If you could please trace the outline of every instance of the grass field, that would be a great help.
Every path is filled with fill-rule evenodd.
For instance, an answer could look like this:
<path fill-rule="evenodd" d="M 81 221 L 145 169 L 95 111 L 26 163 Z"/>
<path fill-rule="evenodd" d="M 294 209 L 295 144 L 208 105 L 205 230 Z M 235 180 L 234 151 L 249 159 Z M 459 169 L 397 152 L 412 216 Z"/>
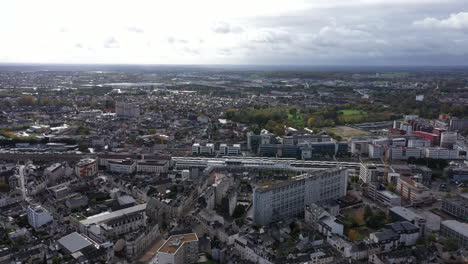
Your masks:
<path fill-rule="evenodd" d="M 345 126 L 336 126 L 338 127 L 325 128 L 324 130 L 328 132 L 331 132 L 337 135 L 342 137 L 344 139 L 348 139 L 352 137 L 358 136 L 362 136 L 371 135 L 372 133 L 362 130 L 349 127 Z"/>
<path fill-rule="evenodd" d="M 288 119 L 294 123 L 299 126 L 305 126 L 305 121 L 304 121 L 300 110 L 297 110 L 297 111 L 296 115 L 292 115 L 288 109 L 287 113 Z"/>
<path fill-rule="evenodd" d="M 342 114 L 346 116 L 353 115 L 362 115 L 367 114 L 367 112 L 355 109 L 346 109 L 338 111 L 339 114 Z"/>

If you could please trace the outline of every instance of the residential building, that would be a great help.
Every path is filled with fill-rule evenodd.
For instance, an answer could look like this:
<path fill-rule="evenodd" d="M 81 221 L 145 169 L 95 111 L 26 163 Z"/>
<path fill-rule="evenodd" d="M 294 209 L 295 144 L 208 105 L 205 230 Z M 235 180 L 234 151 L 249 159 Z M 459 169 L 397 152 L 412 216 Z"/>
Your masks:
<path fill-rule="evenodd" d="M 323 201 L 331 199 L 337 199 L 346 195 L 347 181 L 347 169 L 341 168 L 335 168 L 333 169 L 321 170 L 296 176 L 289 180 L 276 183 L 267 186 L 254 188 L 253 201 L 254 221 L 261 225 L 265 225 L 269 223 L 294 216 L 304 211 L 305 206 L 319 201 Z"/>
<path fill-rule="evenodd" d="M 401 147 L 391 147 L 390 149 L 389 147 L 390 155 L 390 159 L 393 160 L 406 160 L 410 158 L 420 158 L 421 156 L 421 149 L 417 148 Z"/>
<path fill-rule="evenodd" d="M 468 248 L 468 225 L 467 223 L 463 223 L 455 220 L 446 220 L 441 222 L 440 232 L 441 236 L 448 238 L 453 238 L 457 243 L 460 249 L 461 248 Z"/>
<path fill-rule="evenodd" d="M 140 160 L 136 162 L 136 171 L 139 172 L 150 173 L 154 173 L 158 174 L 167 172 L 169 168 L 169 161 L 165 160 Z"/>
<path fill-rule="evenodd" d="M 75 166 L 75 175 L 82 178 L 86 177 L 90 177 L 96 175 L 98 171 L 97 160 L 88 158 L 89 159 L 83 159 L 78 162 Z"/>
<path fill-rule="evenodd" d="M 451 121 L 450 119 L 449 130 L 450 131 L 463 131 L 467 129 L 468 129 L 468 119 L 452 119 Z"/>
<path fill-rule="evenodd" d="M 427 158 L 438 159 L 460 159 L 460 155 L 459 150 L 451 150 L 444 148 L 440 148 L 436 147 L 438 148 L 426 148 L 424 152 L 424 156 Z"/>
<path fill-rule="evenodd" d="M 29 206 L 27 211 L 28 223 L 35 229 L 37 229 L 51 222 L 53 219 L 52 215 L 45 209 L 42 206 L 38 205 L 33 205 Z"/>
<path fill-rule="evenodd" d="M 198 262 L 198 236 L 194 233 L 188 233 L 186 234 L 174 235 L 170 236 L 158 250 L 156 257 L 156 264 L 190 264 Z"/>
<path fill-rule="evenodd" d="M 337 218 L 329 213 L 323 208 L 313 203 L 310 205 L 306 205 L 304 215 L 305 219 L 305 223 L 306 223 L 312 226 L 319 232 L 327 237 L 331 233 L 341 235 L 343 235 L 343 228 L 344 228 L 343 224 L 338 221 Z"/>
<path fill-rule="evenodd" d="M 400 194 L 403 200 L 405 200 L 413 204 L 418 204 L 431 202 L 432 198 L 430 189 L 425 186 L 421 183 L 417 182 L 410 177 L 400 177 L 397 182 L 396 192 Z"/>
<path fill-rule="evenodd" d="M 468 167 L 466 166 L 450 166 L 444 169 L 444 176 L 451 180 L 449 181 L 456 182 L 464 182 L 468 181 Z"/>
<path fill-rule="evenodd" d="M 420 235 L 420 231 L 418 227 L 414 225 L 407 221 L 401 222 L 395 222 L 387 225 L 379 231 L 370 234 L 369 237 L 371 241 L 379 244 L 381 251 L 385 252 L 393 250 L 401 246 L 411 246 L 416 244 L 416 242 Z"/>
<path fill-rule="evenodd" d="M 361 181 L 365 183 L 376 182 L 382 182 L 384 181 L 385 167 L 383 164 L 365 163 L 361 163 L 360 166 L 359 177 Z"/>

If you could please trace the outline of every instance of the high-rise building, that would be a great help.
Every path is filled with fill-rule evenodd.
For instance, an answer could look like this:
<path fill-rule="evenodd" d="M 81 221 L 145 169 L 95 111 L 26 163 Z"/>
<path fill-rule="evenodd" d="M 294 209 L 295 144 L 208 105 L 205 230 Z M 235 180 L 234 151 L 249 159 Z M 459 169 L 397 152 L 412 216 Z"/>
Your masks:
<path fill-rule="evenodd" d="M 87 177 L 94 176 L 98 171 L 97 164 L 97 160 L 95 159 L 91 159 L 87 158 L 89 159 L 83 159 L 78 162 L 75 166 L 75 174 L 79 177 Z"/>
<path fill-rule="evenodd" d="M 290 180 L 272 184 L 264 187 L 259 187 L 254 190 L 253 200 L 254 220 L 257 223 L 263 225 L 276 221 L 297 215 L 304 212 L 305 206 L 316 202 L 339 198 L 346 195 L 347 181 L 347 169 L 341 168 L 333 168 L 304 174 L 294 177 Z"/>
<path fill-rule="evenodd" d="M 53 220 L 53 218 L 51 214 L 45 209 L 42 206 L 38 205 L 33 205 L 28 207 L 27 214 L 28 218 L 28 222 L 32 227 L 36 229 L 41 227 L 47 224 Z"/>

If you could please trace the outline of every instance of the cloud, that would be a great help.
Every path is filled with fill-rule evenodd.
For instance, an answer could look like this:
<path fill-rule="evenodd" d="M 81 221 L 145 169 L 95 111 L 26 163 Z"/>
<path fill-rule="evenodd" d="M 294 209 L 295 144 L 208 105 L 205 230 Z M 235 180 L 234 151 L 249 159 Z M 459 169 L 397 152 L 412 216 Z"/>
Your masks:
<path fill-rule="evenodd" d="M 431 28 L 454 29 L 468 29 L 468 12 L 462 12 L 458 13 L 455 13 L 450 15 L 448 18 L 444 19 L 437 19 L 432 17 L 428 17 L 422 20 L 420 20 L 416 21 L 412 24 L 417 27 L 427 28 Z"/>
<path fill-rule="evenodd" d="M 213 24 L 212 31 L 219 34 L 226 34 L 235 33 L 233 34 L 241 33 L 244 31 L 241 27 L 237 26 L 232 26 L 228 23 L 224 22 L 216 22 L 214 26 Z"/>
<path fill-rule="evenodd" d="M 111 37 L 107 39 L 104 43 L 104 47 L 107 48 L 118 48 L 120 47 L 119 42 L 113 37 Z"/>
<path fill-rule="evenodd" d="M 75 44 L 75 48 L 77 48 L 82 49 L 83 47 L 84 46 L 80 43 L 76 43 L 78 44 Z"/>
<path fill-rule="evenodd" d="M 134 27 L 129 27 L 126 29 L 130 32 L 137 33 L 144 33 L 144 30 L 142 28 Z"/>

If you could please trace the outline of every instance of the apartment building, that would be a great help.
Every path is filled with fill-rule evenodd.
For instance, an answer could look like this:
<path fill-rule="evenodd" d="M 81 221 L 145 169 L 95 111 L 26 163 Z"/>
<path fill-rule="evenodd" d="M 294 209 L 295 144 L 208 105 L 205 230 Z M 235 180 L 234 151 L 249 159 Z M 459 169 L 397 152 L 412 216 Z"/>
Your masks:
<path fill-rule="evenodd" d="M 130 174 L 134 172 L 135 172 L 136 167 L 136 163 L 134 160 L 126 159 L 124 160 L 110 160 L 107 162 L 108 170 L 112 172 L 126 174 Z"/>
<path fill-rule="evenodd" d="M 207 145 L 202 145 L 199 143 L 194 143 L 192 146 L 192 154 L 213 154 L 215 150 L 214 148 L 214 144 L 210 143 L 205 144 Z"/>
<path fill-rule="evenodd" d="M 35 229 L 39 228 L 47 224 L 53 220 L 53 218 L 51 214 L 45 209 L 42 206 L 38 205 L 32 205 L 30 206 L 29 206 L 27 211 L 28 223 Z"/>
<path fill-rule="evenodd" d="M 139 172 L 150 173 L 154 173 L 158 174 L 167 172 L 169 168 L 169 161 L 165 160 L 141 160 L 136 162 L 136 171 Z"/>
<path fill-rule="evenodd" d="M 120 117 L 136 117 L 140 115 L 140 107 L 137 105 L 133 103 L 121 102 L 116 102 L 115 107 L 115 111 L 117 116 Z"/>
<path fill-rule="evenodd" d="M 196 233 L 188 233 L 186 234 L 174 235 L 170 236 L 158 250 L 156 257 L 156 264 L 190 264 L 198 262 L 198 238 Z"/>
<path fill-rule="evenodd" d="M 241 151 L 241 145 L 239 144 L 234 144 L 230 146 L 226 144 L 220 144 L 220 154 L 223 155 L 240 155 Z"/>
<path fill-rule="evenodd" d="M 378 182 L 383 182 L 384 180 L 384 171 L 385 167 L 383 164 L 365 163 L 361 163 L 360 165 L 359 176 L 360 180 L 365 183 Z"/>
<path fill-rule="evenodd" d="M 346 195 L 347 181 L 347 169 L 342 168 L 326 169 L 300 175 L 288 180 L 262 187 L 259 187 L 254 190 L 253 200 L 254 220 L 258 224 L 263 225 L 294 216 L 304 211 L 305 206 L 320 201 L 339 198 Z"/>
<path fill-rule="evenodd" d="M 78 162 L 75 166 L 75 175 L 82 178 L 94 176 L 98 171 L 97 160 L 88 158 L 89 159 L 83 159 Z"/>
<path fill-rule="evenodd" d="M 431 201 L 431 192 L 429 188 L 418 182 L 417 182 L 410 177 L 400 177 L 397 181 L 396 192 L 400 194 L 403 200 L 405 200 L 413 204 L 419 204 L 429 202 Z"/>

